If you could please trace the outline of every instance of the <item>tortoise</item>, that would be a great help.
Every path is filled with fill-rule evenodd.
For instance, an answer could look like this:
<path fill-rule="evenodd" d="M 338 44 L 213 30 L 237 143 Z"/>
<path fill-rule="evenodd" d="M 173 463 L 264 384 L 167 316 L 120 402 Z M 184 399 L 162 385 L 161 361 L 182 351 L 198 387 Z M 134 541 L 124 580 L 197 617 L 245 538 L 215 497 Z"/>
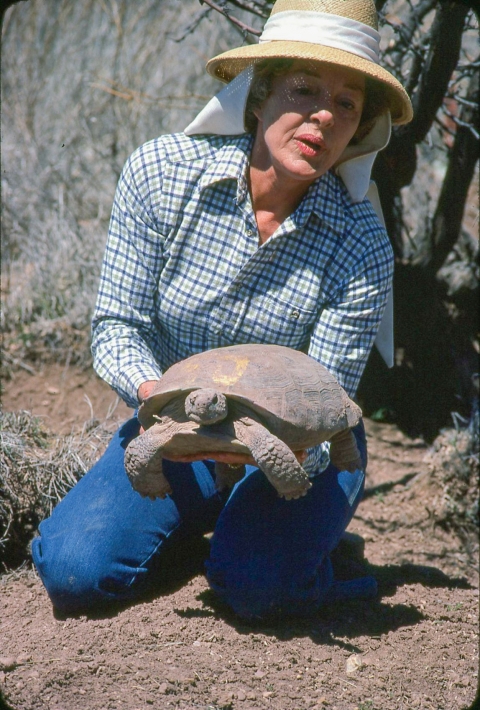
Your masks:
<path fill-rule="evenodd" d="M 129 443 L 125 455 L 125 467 L 133 488 L 144 496 L 163 498 L 172 491 L 162 471 L 162 458 L 177 460 L 209 459 L 209 454 L 239 453 L 250 455 L 280 495 L 288 500 L 304 496 L 312 484 L 294 453 L 329 440 L 331 462 L 340 469 L 354 471 L 362 465 L 351 428 L 361 419 L 361 410 L 350 398 L 327 369 L 305 353 L 287 347 L 269 344 L 244 344 L 210 350 L 196 354 L 171 366 L 139 408 L 138 419 L 146 431 Z M 245 474 L 245 466 L 231 466 L 217 460 L 215 466 L 216 484 L 219 489 L 232 485 Z"/>

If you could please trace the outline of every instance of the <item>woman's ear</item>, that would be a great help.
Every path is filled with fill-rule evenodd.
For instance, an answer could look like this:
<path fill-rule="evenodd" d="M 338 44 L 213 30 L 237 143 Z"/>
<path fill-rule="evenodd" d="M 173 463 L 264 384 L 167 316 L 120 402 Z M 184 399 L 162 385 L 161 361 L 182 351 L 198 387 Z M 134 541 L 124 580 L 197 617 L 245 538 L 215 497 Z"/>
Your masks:
<path fill-rule="evenodd" d="M 262 105 L 255 107 L 252 111 L 253 114 L 259 122 L 262 121 L 263 111 L 263 103 Z"/>

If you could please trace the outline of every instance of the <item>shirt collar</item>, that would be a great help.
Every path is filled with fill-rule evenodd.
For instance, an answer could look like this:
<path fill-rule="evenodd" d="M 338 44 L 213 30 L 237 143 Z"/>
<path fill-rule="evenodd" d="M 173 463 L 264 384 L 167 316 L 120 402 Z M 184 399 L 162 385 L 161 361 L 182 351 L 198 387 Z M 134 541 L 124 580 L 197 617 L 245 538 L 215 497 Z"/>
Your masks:
<path fill-rule="evenodd" d="M 313 211 L 321 221 L 327 224 L 335 231 L 343 232 L 344 226 L 344 204 L 346 192 L 340 179 L 329 170 L 311 185 L 302 201 L 291 217 L 297 228 L 303 228 Z M 198 188 L 199 192 L 216 183 L 225 180 L 232 179 L 237 181 L 237 191 L 236 200 L 238 204 L 242 204 L 248 193 L 247 171 L 254 138 L 249 134 L 244 134 L 240 136 L 231 136 L 219 151 L 198 182 Z"/>
<path fill-rule="evenodd" d="M 244 134 L 241 136 L 233 136 L 228 138 L 228 142 L 220 149 L 216 155 L 215 159 L 208 167 L 203 174 L 198 183 L 198 190 L 201 192 L 208 187 L 220 181 L 231 179 L 237 180 L 237 202 L 242 203 L 248 192 L 247 172 L 249 163 L 249 159 L 253 143 L 253 137 L 249 134 Z"/>
<path fill-rule="evenodd" d="M 300 228 L 304 226 L 311 215 L 313 211 L 321 221 L 327 224 L 335 231 L 343 232 L 345 220 L 344 215 L 345 190 L 339 178 L 334 175 L 330 170 L 311 185 L 307 193 L 298 207 L 293 216 L 296 226 Z"/>

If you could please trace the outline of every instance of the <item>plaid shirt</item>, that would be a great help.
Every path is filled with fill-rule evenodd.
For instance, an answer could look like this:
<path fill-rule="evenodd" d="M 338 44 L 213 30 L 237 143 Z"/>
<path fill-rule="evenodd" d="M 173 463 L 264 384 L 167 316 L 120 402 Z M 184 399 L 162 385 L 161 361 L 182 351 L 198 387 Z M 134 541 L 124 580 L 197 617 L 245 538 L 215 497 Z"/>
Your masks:
<path fill-rule="evenodd" d="M 173 134 L 150 141 L 137 150 L 126 163 L 117 187 L 93 324 L 93 349 L 95 371 L 132 407 L 138 406 L 137 391 L 142 381 L 158 379 L 167 367 L 199 351 L 240 343 L 275 343 L 304 351 L 328 368 L 350 395 L 354 395 L 379 326 L 391 284 L 394 258 L 388 237 L 368 200 L 354 204 L 340 179 L 330 171 L 313 183 L 299 206 L 260 248 L 258 231 L 248 189 L 247 174 L 253 137 L 195 136 Z M 306 470 L 319 469 L 321 446 L 305 463 Z"/>

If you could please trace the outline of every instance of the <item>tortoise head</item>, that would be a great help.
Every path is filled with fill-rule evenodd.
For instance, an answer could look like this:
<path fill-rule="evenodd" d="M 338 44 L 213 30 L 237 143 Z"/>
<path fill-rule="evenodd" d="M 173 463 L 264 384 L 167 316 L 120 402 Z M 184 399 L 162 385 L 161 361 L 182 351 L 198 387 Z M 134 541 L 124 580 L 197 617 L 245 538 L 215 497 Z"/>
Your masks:
<path fill-rule="evenodd" d="M 226 397 L 219 391 L 209 388 L 205 388 L 191 391 L 186 398 L 185 403 L 185 411 L 188 418 L 197 423 L 204 425 L 211 425 L 223 420 L 227 416 L 228 410 Z"/>

